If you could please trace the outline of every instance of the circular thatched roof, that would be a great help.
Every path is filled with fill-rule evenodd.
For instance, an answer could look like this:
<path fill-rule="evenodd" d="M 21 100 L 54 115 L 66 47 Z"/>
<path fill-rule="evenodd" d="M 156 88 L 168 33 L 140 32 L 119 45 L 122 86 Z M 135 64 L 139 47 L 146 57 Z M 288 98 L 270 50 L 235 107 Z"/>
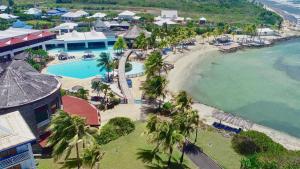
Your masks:
<path fill-rule="evenodd" d="M 61 84 L 54 76 L 39 73 L 28 64 L 24 61 L 18 60 L 14 60 L 10 62 L 0 63 L 0 108 L 7 108 L 14 107 L 27 104 L 41 99 L 46 97 L 50 95 L 59 89 Z"/>

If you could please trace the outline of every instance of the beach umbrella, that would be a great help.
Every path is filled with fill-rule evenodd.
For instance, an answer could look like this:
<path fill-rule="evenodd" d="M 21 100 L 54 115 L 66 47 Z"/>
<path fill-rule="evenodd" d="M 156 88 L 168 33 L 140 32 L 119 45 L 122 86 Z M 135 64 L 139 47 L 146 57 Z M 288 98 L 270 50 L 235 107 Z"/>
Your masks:
<path fill-rule="evenodd" d="M 101 78 L 99 77 L 95 77 L 97 78 L 93 78 L 91 81 L 91 83 L 97 82 L 101 82 Z"/>
<path fill-rule="evenodd" d="M 76 92 L 80 89 L 83 89 L 85 87 L 78 85 L 74 86 L 70 89 L 74 92 Z"/>

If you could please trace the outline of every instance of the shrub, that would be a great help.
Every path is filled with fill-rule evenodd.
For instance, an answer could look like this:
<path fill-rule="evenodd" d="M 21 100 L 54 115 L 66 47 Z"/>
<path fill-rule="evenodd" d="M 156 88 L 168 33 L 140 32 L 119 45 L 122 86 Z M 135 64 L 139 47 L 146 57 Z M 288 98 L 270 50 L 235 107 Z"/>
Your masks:
<path fill-rule="evenodd" d="M 132 64 L 128 62 L 126 62 L 125 67 L 125 72 L 128 72 L 132 70 Z"/>
<path fill-rule="evenodd" d="M 108 123 L 103 126 L 100 131 L 100 134 L 95 137 L 97 141 L 97 143 L 101 145 L 109 143 L 109 142 L 117 139 L 122 136 L 126 135 L 134 131 L 135 127 L 134 123 L 128 118 L 122 117 L 118 117 L 111 119 Z"/>
<path fill-rule="evenodd" d="M 129 118 L 123 117 L 118 117 L 111 119 L 108 123 L 108 124 L 116 127 L 116 132 L 121 136 L 122 136 L 126 135 L 130 133 L 135 129 L 135 125 L 134 124 Z"/>
<path fill-rule="evenodd" d="M 251 155 L 255 153 L 266 152 L 273 154 L 279 154 L 277 153 L 285 152 L 286 150 L 283 146 L 279 144 L 274 142 L 271 138 L 269 138 L 266 134 L 255 131 L 247 131 L 234 136 L 232 140 L 232 145 L 236 152 L 237 152 L 243 155 Z"/>
<path fill-rule="evenodd" d="M 116 127 L 111 125 L 107 125 L 107 124 L 103 126 L 100 131 L 100 134 L 96 136 L 97 143 L 101 145 L 109 143 L 111 141 L 115 140 L 120 137 L 117 133 L 116 131 Z"/>

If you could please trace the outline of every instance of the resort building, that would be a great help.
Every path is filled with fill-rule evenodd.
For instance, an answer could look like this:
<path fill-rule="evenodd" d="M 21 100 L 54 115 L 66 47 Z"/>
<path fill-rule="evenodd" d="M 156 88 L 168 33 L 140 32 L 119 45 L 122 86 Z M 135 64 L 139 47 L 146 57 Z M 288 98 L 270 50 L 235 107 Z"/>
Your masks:
<path fill-rule="evenodd" d="M 32 26 L 31 25 L 27 25 L 25 22 L 18 20 L 14 22 L 11 27 L 14 28 L 30 29 L 32 29 Z"/>
<path fill-rule="evenodd" d="M 0 5 L 0 11 L 3 12 L 9 7 L 5 5 Z"/>
<path fill-rule="evenodd" d="M 257 31 L 257 35 L 260 36 L 275 36 L 279 34 L 275 31 L 269 28 L 258 28 Z"/>
<path fill-rule="evenodd" d="M 126 33 L 119 35 L 121 36 L 125 39 L 129 48 L 132 48 L 133 46 L 134 40 L 142 33 L 144 33 L 147 38 L 150 37 L 151 33 L 138 27 L 136 25 L 134 26 L 129 30 L 125 32 Z"/>
<path fill-rule="evenodd" d="M 206 24 L 207 20 L 206 18 L 202 17 L 199 19 L 199 24 L 202 25 Z"/>
<path fill-rule="evenodd" d="M 106 15 L 105 13 L 99 13 L 101 12 L 97 13 L 96 13 L 91 16 L 87 17 L 90 18 L 95 18 L 102 19 L 107 16 Z"/>
<path fill-rule="evenodd" d="M 9 28 L 9 29 L 2 31 L 0 31 L 0 59 L 5 57 L 6 58 L 11 58 L 16 54 L 20 53 L 26 49 L 31 48 L 41 48 L 46 49 L 45 43 L 48 41 L 56 38 L 56 34 L 47 31 L 16 28 Z"/>
<path fill-rule="evenodd" d="M 137 14 L 135 13 L 127 10 L 125 11 L 124 11 L 118 14 L 118 19 L 123 20 L 133 20 L 135 15 Z"/>
<path fill-rule="evenodd" d="M 9 20 L 13 20 L 19 17 L 11 14 L 3 13 L 1 14 L 0 15 L 1 20 L 2 19 Z"/>
<path fill-rule="evenodd" d="M 79 11 L 72 12 L 68 12 L 62 15 L 61 18 L 63 21 L 77 21 L 84 17 L 86 17 L 90 15 L 86 12 L 82 10 L 77 10 Z"/>
<path fill-rule="evenodd" d="M 9 61 L 0 63 L 0 116 L 13 112 L 18 111 L 24 119 L 27 124 L 30 128 L 33 133 L 37 138 L 44 133 L 50 122 L 50 116 L 55 113 L 57 109 L 60 109 L 61 103 L 61 96 L 60 91 L 61 83 L 53 76 L 45 74 L 42 74 L 37 71 L 30 65 L 26 62 L 21 60 L 13 60 Z"/>
<path fill-rule="evenodd" d="M 184 22 L 184 18 L 183 17 L 179 17 L 178 14 L 177 10 L 162 10 L 160 16 L 154 18 L 154 24 L 159 25 L 157 26 L 161 26 L 165 24 L 169 25 L 173 25 L 178 23 L 182 23 Z"/>
<path fill-rule="evenodd" d="M 68 33 L 71 32 L 77 28 L 78 26 L 78 24 L 73 22 L 67 22 L 63 23 L 51 29 L 51 31 L 57 32 L 60 36 L 61 35 L 64 33 Z"/>
<path fill-rule="evenodd" d="M 75 29 L 74 31 L 70 33 L 66 33 L 57 37 L 57 39 L 53 40 L 47 44 L 52 45 L 63 47 L 66 49 L 64 50 L 83 49 L 104 48 L 109 45 L 113 45 L 115 41 L 115 37 L 106 37 L 104 33 L 93 30 L 89 32 L 77 32 Z"/>
<path fill-rule="evenodd" d="M 29 9 L 24 11 L 25 14 L 29 15 L 40 16 L 42 14 L 42 10 L 37 8 L 31 8 Z"/>
<path fill-rule="evenodd" d="M 65 8 L 54 8 L 56 9 L 49 10 L 47 11 L 47 15 L 50 16 L 60 16 L 68 12 L 69 11 Z"/>
<path fill-rule="evenodd" d="M 4 114 L 0 114 L 0 169 L 36 169 L 35 162 L 33 155 L 31 144 L 35 143 L 36 139 L 30 128 L 28 126 L 19 111 L 16 111 Z"/>

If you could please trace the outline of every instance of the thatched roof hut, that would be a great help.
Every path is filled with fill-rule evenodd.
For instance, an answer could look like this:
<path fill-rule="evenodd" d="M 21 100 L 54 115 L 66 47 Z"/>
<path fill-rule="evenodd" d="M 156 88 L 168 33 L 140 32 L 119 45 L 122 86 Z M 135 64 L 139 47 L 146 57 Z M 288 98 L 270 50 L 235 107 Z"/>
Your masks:
<path fill-rule="evenodd" d="M 24 61 L 20 60 L 13 60 L 9 62 L 0 63 L 0 108 L 7 108 L 14 107 L 27 104 L 44 98 L 50 95 L 55 92 L 59 89 L 61 84 L 58 81 L 54 76 L 39 73 L 39 72 L 32 68 L 29 64 Z"/>
<path fill-rule="evenodd" d="M 134 26 L 126 32 L 123 37 L 125 38 L 123 39 L 132 40 L 133 40 L 137 38 L 141 33 L 145 33 L 145 36 L 148 37 L 152 34 L 151 33 L 136 26 Z"/>

